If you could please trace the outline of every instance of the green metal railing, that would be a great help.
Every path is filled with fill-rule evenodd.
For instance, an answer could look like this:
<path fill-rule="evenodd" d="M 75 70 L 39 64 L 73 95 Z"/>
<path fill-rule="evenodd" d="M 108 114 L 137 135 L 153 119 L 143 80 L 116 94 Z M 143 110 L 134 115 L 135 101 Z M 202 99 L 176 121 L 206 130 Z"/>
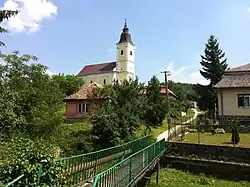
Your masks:
<path fill-rule="evenodd" d="M 123 159 L 129 156 L 146 147 L 150 144 L 150 138 L 151 137 L 147 136 L 140 139 L 135 140 L 121 145 L 105 149 L 94 152 L 78 155 L 70 157 L 56 159 L 55 162 L 59 163 L 61 167 L 61 171 L 66 178 L 65 183 L 70 186 L 72 186 L 89 181 L 93 180 L 96 175 L 109 168 Z M 43 171 L 42 170 L 43 166 L 41 163 L 40 170 L 38 176 L 38 184 L 41 184 Z"/>
<path fill-rule="evenodd" d="M 3 186 L 5 187 L 7 187 L 14 186 L 12 187 L 16 186 L 16 183 L 21 180 L 24 176 L 24 174 L 21 175 L 12 181 L 5 185 Z"/>
<path fill-rule="evenodd" d="M 101 173 L 96 176 L 93 185 L 93 187 L 125 187 L 129 186 L 148 168 L 157 160 L 164 152 L 165 150 L 165 139 L 163 139 L 146 147 L 130 156 L 113 166 Z"/>

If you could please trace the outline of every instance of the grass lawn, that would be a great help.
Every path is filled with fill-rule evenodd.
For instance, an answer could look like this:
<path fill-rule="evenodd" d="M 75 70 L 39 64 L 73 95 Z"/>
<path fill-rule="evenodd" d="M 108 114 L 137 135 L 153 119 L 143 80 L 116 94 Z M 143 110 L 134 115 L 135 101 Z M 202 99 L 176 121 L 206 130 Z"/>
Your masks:
<path fill-rule="evenodd" d="M 222 180 L 211 177 L 207 177 L 204 175 L 195 175 L 191 173 L 169 168 L 162 168 L 160 172 L 159 179 L 159 183 L 160 184 L 156 185 L 155 181 L 155 175 L 151 178 L 151 182 L 149 186 L 150 187 L 200 187 L 204 186 L 204 187 L 208 186 L 217 187 L 243 187 L 250 186 L 249 182 L 242 181 L 238 182 Z"/>
<path fill-rule="evenodd" d="M 200 142 L 206 144 L 212 144 L 229 146 L 233 146 L 233 144 L 231 144 L 231 133 L 219 134 L 212 135 L 211 133 L 200 133 Z M 250 134 L 240 134 L 240 142 L 235 146 L 242 147 L 249 147 L 250 149 Z M 198 133 L 187 133 L 189 134 L 185 135 L 185 140 L 182 142 L 198 143 Z"/>

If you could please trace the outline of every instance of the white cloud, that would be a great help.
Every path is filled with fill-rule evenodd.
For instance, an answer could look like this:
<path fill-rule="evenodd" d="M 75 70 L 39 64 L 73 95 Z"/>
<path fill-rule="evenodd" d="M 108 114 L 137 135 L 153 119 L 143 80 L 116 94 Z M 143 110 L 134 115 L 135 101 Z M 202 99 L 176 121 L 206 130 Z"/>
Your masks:
<path fill-rule="evenodd" d="M 19 12 L 16 16 L 11 18 L 8 20 L 4 21 L 3 25 L 9 30 L 13 32 L 21 32 L 26 31 L 31 32 L 35 32 L 39 30 L 41 22 L 46 19 L 51 18 L 54 16 L 52 15 L 57 15 L 57 6 L 54 4 L 49 0 L 6 0 L 3 7 L 1 7 L 1 9 L 10 10 L 19 10 Z"/>
<path fill-rule="evenodd" d="M 248 9 L 248 12 L 250 12 L 250 6 Z"/>
<path fill-rule="evenodd" d="M 171 74 L 168 78 L 170 80 L 172 80 L 176 82 L 189 83 L 195 84 L 198 83 L 204 85 L 206 85 L 210 82 L 201 76 L 199 71 L 192 71 L 192 67 L 190 66 L 182 66 L 175 68 L 173 64 L 174 64 L 173 60 L 168 66 L 166 70 L 170 71 L 170 75 Z M 191 73 L 190 71 L 191 69 Z"/>
<path fill-rule="evenodd" d="M 48 68 L 46 71 L 47 74 L 51 76 L 55 74 L 49 70 Z"/>

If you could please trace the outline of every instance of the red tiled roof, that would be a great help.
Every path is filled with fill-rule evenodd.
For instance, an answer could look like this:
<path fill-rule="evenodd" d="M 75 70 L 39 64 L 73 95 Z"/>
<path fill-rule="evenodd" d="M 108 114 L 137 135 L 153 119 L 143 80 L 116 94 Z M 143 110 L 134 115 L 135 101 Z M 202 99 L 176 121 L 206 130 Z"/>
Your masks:
<path fill-rule="evenodd" d="M 228 72 L 242 71 L 250 71 L 250 63 L 248 64 L 247 64 L 237 67 L 233 68 L 228 70 Z"/>
<path fill-rule="evenodd" d="M 96 64 L 90 65 L 86 65 L 78 74 L 78 76 L 83 76 L 92 74 L 105 73 L 113 71 L 113 70 L 116 66 L 116 62 L 109 62 L 107 63 Z"/>
<path fill-rule="evenodd" d="M 165 95 L 166 93 L 166 88 L 164 87 L 162 87 L 160 91 L 161 93 Z M 169 89 L 168 88 L 168 93 L 175 96 L 175 94 Z"/>
<path fill-rule="evenodd" d="M 103 86 L 94 82 L 95 83 L 92 83 L 86 86 L 85 84 L 80 90 L 66 98 L 66 100 L 73 100 L 77 99 L 81 100 L 88 99 L 90 98 L 93 92 L 93 89 L 96 88 L 103 88 Z"/>

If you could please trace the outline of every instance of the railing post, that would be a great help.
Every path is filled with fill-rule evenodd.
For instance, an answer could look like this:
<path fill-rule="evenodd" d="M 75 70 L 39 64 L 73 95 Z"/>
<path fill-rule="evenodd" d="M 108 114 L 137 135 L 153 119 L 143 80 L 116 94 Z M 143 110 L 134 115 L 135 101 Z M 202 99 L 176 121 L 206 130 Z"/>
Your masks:
<path fill-rule="evenodd" d="M 130 162 L 129 165 L 129 181 L 132 181 L 132 158 L 130 158 L 129 161 Z"/>
<path fill-rule="evenodd" d="M 156 182 L 157 186 L 159 183 L 159 179 L 160 165 L 160 161 L 158 161 L 157 164 L 157 169 Z"/>

